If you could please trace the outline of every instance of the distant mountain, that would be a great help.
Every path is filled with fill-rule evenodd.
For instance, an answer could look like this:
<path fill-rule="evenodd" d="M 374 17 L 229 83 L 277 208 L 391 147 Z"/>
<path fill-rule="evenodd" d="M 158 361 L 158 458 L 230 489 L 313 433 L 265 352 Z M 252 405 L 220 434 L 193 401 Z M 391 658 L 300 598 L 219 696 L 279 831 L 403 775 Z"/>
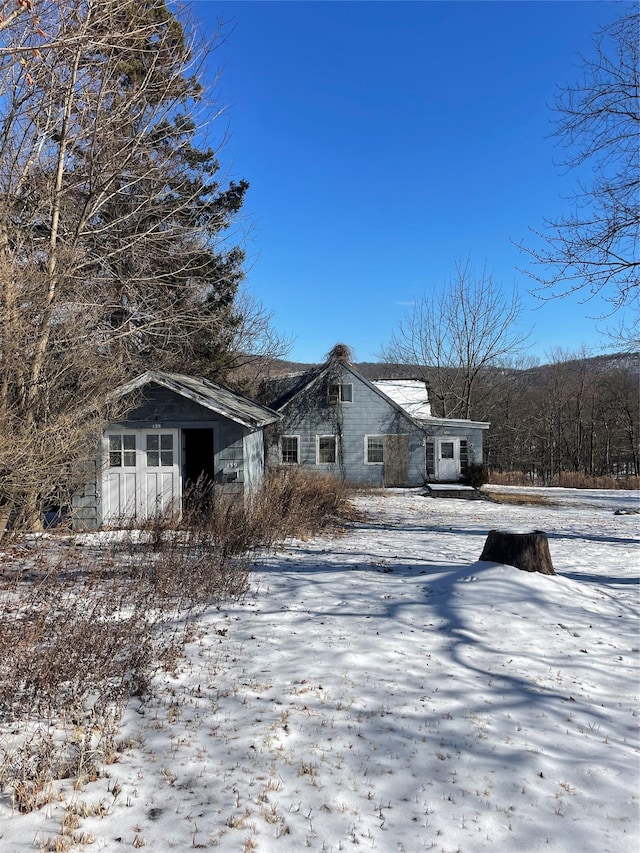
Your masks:
<path fill-rule="evenodd" d="M 360 362 L 354 364 L 355 369 L 370 380 L 385 379 L 410 379 L 421 378 L 423 370 L 419 365 L 393 364 L 381 362 Z M 640 376 L 640 353 L 617 353 L 589 357 L 585 359 L 592 371 L 601 373 L 621 371 Z M 268 366 L 267 373 L 273 377 L 296 373 L 303 373 L 319 365 L 280 360 L 272 360 Z M 507 369 L 516 374 L 525 372 L 529 374 L 539 372 L 544 373 L 554 365 L 542 364 L 532 367 Z M 577 363 L 580 359 L 563 362 L 567 364 Z"/>

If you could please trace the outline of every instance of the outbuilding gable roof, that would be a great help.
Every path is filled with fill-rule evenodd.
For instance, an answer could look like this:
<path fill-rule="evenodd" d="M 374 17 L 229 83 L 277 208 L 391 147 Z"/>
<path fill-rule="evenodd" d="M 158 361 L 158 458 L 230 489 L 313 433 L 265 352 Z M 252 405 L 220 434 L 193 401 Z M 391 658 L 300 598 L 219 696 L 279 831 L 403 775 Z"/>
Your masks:
<path fill-rule="evenodd" d="M 149 384 L 154 383 L 195 402 L 213 412 L 249 428 L 261 428 L 281 419 L 278 413 L 226 387 L 205 379 L 192 377 L 186 375 L 150 370 L 115 390 L 114 396 L 121 397 L 140 389 Z"/>

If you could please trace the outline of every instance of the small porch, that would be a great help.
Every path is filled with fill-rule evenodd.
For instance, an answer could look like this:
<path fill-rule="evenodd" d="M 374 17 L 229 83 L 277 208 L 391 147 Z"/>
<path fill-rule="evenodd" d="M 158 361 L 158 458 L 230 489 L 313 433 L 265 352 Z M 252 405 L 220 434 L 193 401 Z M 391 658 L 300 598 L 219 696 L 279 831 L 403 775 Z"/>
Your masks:
<path fill-rule="evenodd" d="M 435 498 L 449 498 L 471 500 L 482 500 L 482 495 L 479 490 L 472 486 L 455 483 L 434 483 L 425 485 L 425 496 Z"/>

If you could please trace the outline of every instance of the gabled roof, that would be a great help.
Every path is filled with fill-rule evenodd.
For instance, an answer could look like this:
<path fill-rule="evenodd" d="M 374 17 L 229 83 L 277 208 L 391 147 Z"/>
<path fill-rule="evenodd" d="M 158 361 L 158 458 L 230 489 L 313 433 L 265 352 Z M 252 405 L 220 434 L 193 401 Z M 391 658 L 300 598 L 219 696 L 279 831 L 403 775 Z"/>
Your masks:
<path fill-rule="evenodd" d="M 259 428 L 278 421 L 280 416 L 271 409 L 245 397 L 223 386 L 205 379 L 192 377 L 186 375 L 150 370 L 115 390 L 113 394 L 117 397 L 124 396 L 149 384 L 154 383 L 193 401 L 207 409 L 249 428 Z"/>
<path fill-rule="evenodd" d="M 266 392 L 269 396 L 268 407 L 280 412 L 294 397 L 314 384 L 327 370 L 328 366 L 321 366 L 305 372 L 288 374 L 267 380 L 266 385 Z"/>
<path fill-rule="evenodd" d="M 275 384 L 280 392 L 278 396 L 270 403 L 270 407 L 278 411 L 285 409 L 290 402 L 299 395 L 307 391 L 325 377 L 329 371 L 335 371 L 335 365 L 328 363 L 302 374 L 297 374 L 279 378 Z M 372 391 L 385 399 L 390 406 L 414 423 L 417 427 L 421 426 L 417 418 L 409 411 L 405 409 L 373 383 L 357 371 L 352 365 L 342 362 L 339 369 L 351 374 Z"/>
<path fill-rule="evenodd" d="M 469 420 L 435 417 L 431 413 L 426 385 L 418 380 L 387 380 L 371 381 L 358 372 L 351 364 L 341 363 L 341 369 L 350 373 L 365 385 L 387 401 L 395 410 L 400 412 L 420 429 L 424 429 L 427 424 L 441 426 L 463 426 L 481 429 L 489 429 L 489 423 Z M 305 392 L 322 379 L 329 371 L 335 369 L 335 365 L 325 364 L 306 372 L 278 378 L 274 384 L 276 395 L 269 403 L 270 407 L 280 412 L 298 395 Z"/>

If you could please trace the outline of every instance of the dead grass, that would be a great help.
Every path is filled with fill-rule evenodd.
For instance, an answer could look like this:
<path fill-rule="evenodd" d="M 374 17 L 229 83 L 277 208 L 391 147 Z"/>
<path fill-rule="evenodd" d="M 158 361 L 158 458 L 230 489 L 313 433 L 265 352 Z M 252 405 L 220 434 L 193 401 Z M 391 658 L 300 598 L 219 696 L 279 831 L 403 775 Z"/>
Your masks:
<path fill-rule="evenodd" d="M 632 490 L 640 488 L 640 478 L 637 476 L 627 476 L 619 478 L 615 478 L 610 476 L 592 477 L 576 472 L 561 472 L 558 478 L 557 485 L 564 488 L 589 489 L 628 490 Z"/>
<path fill-rule="evenodd" d="M 640 488 L 640 478 L 636 475 L 627 475 L 617 478 L 606 476 L 597 477 L 578 472 L 562 472 L 549 480 L 544 480 L 521 471 L 514 471 L 502 472 L 490 471 L 488 481 L 489 485 L 502 485 L 540 487 L 556 487 L 581 489 L 632 490 Z"/>
<path fill-rule="evenodd" d="M 495 503 L 503 504 L 518 505 L 549 506 L 555 505 L 554 501 L 543 495 L 519 493 L 504 493 L 496 491 L 492 491 L 489 486 L 484 486 L 482 492 L 483 496 Z"/>
<path fill-rule="evenodd" d="M 132 695 L 144 696 L 152 689 L 153 675 L 160 668 L 172 670 L 199 615 L 210 605 L 241 597 L 247 589 L 251 554 L 260 548 L 270 548 L 290 537 L 305 537 L 353 516 L 348 486 L 341 480 L 292 470 L 271 476 L 250 503 L 201 500 L 203 509 L 186 514 L 178 525 L 172 516 L 154 518 L 140 530 L 129 530 L 105 544 L 92 544 L 88 537 L 44 536 L 13 542 L 0 561 L 0 792 L 10 790 L 16 809 L 25 813 L 48 803 L 55 780 L 72 777 L 79 786 L 97 776 L 105 765 L 117 760 L 120 750 L 118 735 L 122 711 Z"/>

